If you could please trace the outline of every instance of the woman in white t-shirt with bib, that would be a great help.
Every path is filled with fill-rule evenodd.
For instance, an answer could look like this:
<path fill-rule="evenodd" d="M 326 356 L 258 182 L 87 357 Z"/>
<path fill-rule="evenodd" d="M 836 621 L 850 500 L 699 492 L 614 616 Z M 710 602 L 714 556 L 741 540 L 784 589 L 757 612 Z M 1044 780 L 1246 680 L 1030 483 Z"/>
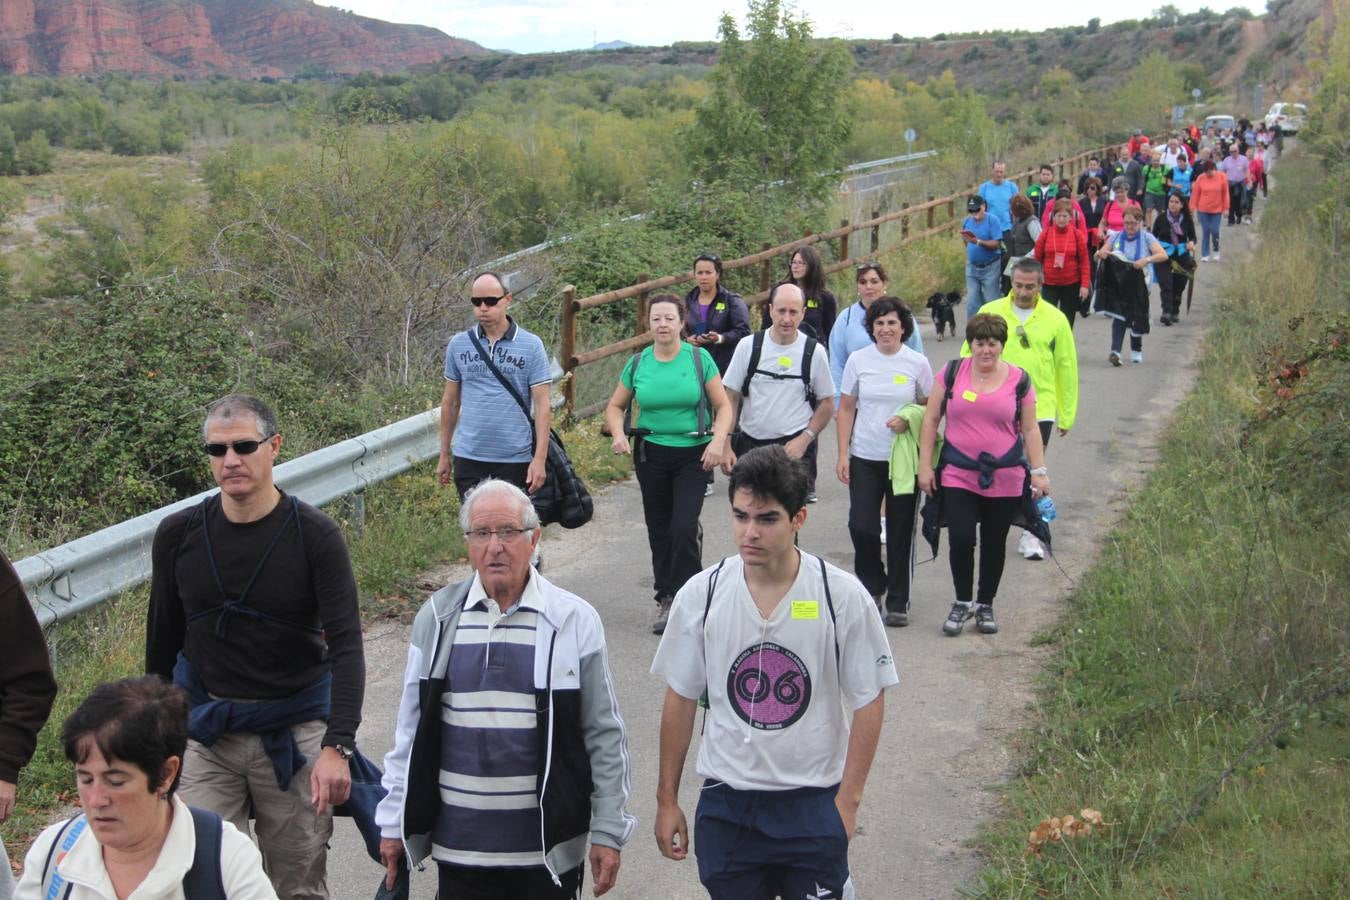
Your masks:
<path fill-rule="evenodd" d="M 842 376 L 840 402 L 837 416 L 838 454 L 837 475 L 849 487 L 850 503 L 848 526 L 855 553 L 854 572 L 875 600 L 887 626 L 907 626 L 913 568 L 916 492 L 894 494 L 889 464 L 894 436 L 908 428 L 898 411 L 909 403 L 924 404 L 932 390 L 933 372 L 926 357 L 903 344 L 916 327 L 913 315 L 897 297 L 888 296 L 877 299 L 869 306 L 864 324 L 874 343 L 850 355 Z M 882 557 L 881 508 L 884 501 L 887 538 L 885 562 Z"/>

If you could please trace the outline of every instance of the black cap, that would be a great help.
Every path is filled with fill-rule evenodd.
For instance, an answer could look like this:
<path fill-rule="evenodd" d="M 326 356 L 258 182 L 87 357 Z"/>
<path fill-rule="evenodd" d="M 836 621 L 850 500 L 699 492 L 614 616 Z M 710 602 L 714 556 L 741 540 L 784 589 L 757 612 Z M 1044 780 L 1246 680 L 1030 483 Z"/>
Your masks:
<path fill-rule="evenodd" d="M 968 198 L 966 206 L 968 212 L 976 212 L 985 207 L 986 203 L 985 199 L 979 194 L 974 194 Z"/>

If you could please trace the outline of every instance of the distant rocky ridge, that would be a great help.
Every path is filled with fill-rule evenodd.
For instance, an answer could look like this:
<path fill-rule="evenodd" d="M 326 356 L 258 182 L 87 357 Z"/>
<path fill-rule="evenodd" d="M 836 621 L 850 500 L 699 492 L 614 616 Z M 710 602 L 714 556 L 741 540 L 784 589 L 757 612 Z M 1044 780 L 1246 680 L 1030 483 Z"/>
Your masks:
<path fill-rule="evenodd" d="M 425 26 L 394 24 L 319 5 L 309 0 L 0 0 L 0 72 L 24 75 L 75 75 L 119 72 L 133 75 L 201 78 L 217 74 L 249 78 L 290 75 L 305 69 L 340 73 L 405 71 L 455 57 L 488 54 L 484 47 Z"/>

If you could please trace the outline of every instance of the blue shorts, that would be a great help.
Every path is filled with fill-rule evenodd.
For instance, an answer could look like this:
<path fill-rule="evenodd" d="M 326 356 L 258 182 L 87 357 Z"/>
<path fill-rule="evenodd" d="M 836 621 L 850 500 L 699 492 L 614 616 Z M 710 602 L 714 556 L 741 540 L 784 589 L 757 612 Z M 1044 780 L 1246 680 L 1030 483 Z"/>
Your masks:
<path fill-rule="evenodd" d="M 807 900 L 818 897 L 834 900 L 850 900 L 854 895 L 848 864 L 848 839 L 835 803 L 838 786 L 777 791 L 740 791 L 710 780 L 701 792 L 695 819 L 695 848 L 700 880 L 713 900 Z"/>

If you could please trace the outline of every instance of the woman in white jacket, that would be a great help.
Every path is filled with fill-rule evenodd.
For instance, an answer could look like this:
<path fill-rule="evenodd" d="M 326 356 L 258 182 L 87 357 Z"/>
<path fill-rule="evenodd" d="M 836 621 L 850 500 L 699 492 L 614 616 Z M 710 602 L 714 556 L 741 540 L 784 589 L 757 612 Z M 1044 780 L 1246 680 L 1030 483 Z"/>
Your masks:
<path fill-rule="evenodd" d="M 188 737 L 186 700 L 179 689 L 153 676 L 102 684 L 64 721 L 62 736 L 65 753 L 75 767 L 82 814 L 47 828 L 29 850 L 14 900 L 40 900 L 49 896 L 69 900 L 180 900 L 192 892 L 192 900 L 223 896 L 232 900 L 276 900 L 276 894 L 263 871 L 260 853 L 247 837 L 213 813 L 195 812 L 174 796 Z"/>

